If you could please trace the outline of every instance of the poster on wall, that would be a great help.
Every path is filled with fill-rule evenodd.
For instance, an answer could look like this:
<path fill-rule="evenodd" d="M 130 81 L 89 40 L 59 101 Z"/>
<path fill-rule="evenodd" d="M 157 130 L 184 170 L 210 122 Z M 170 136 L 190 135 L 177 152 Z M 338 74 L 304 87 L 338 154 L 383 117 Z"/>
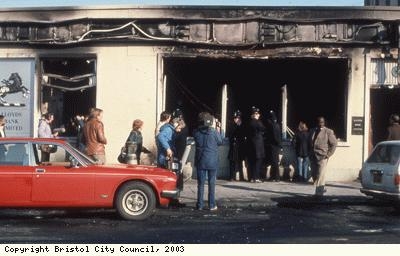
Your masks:
<path fill-rule="evenodd" d="M 12 59 L 0 59 L 0 115 L 5 116 L 6 122 L 5 132 L 7 137 L 29 137 L 33 136 L 33 124 L 32 120 L 33 116 L 33 103 L 34 69 L 34 59 L 23 59 L 16 58 Z"/>

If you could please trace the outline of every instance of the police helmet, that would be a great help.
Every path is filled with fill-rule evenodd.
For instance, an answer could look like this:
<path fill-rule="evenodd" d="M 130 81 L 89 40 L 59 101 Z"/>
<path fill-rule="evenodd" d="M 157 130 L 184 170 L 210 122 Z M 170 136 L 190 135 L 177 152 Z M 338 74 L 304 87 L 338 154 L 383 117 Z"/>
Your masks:
<path fill-rule="evenodd" d="M 399 123 L 400 122 L 400 118 L 399 115 L 395 114 L 393 114 L 390 116 L 390 120 L 395 123 Z"/>
<path fill-rule="evenodd" d="M 242 114 L 240 110 L 236 110 L 233 114 L 233 116 L 234 118 L 241 117 Z"/>
<path fill-rule="evenodd" d="M 251 113 L 253 114 L 257 113 L 260 114 L 260 109 L 254 106 L 252 106 Z"/>

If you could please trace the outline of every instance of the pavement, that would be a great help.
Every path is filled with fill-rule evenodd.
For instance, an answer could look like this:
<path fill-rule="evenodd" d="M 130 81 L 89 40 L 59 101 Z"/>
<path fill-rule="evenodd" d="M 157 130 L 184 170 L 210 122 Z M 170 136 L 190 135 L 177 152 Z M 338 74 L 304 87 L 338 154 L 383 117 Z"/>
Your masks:
<path fill-rule="evenodd" d="M 219 208 L 244 207 L 263 207 L 285 205 L 305 207 L 308 204 L 361 204 L 365 203 L 369 198 L 360 192 L 361 185 L 359 181 L 345 182 L 327 182 L 325 188 L 327 190 L 322 199 L 313 197 L 315 189 L 314 185 L 311 183 L 285 181 L 273 182 L 253 183 L 245 181 L 237 181 L 217 180 L 216 185 L 216 200 Z M 197 194 L 197 182 L 194 178 L 185 182 L 183 191 L 181 193 L 180 202 L 185 204 L 189 207 L 195 207 Z M 207 198 L 207 184 L 205 187 L 205 205 Z"/>

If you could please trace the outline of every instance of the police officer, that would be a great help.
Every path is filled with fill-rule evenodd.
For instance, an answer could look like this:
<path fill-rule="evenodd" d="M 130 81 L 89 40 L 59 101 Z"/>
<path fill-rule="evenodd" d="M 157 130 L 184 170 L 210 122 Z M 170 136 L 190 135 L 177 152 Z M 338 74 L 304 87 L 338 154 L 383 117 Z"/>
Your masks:
<path fill-rule="evenodd" d="M 231 131 L 228 136 L 229 138 L 230 146 L 229 150 L 228 157 L 230 164 L 230 180 L 235 182 L 236 178 L 236 173 L 239 172 L 239 178 L 242 182 L 244 180 L 243 165 L 243 161 L 245 160 L 246 152 L 245 154 L 246 138 L 245 129 L 242 120 L 242 113 L 238 110 L 233 113 L 233 126 Z"/>
<path fill-rule="evenodd" d="M 268 161 L 271 166 L 270 176 L 269 180 L 276 181 L 280 181 L 279 162 L 279 155 L 282 150 L 282 142 L 281 129 L 279 124 L 278 124 L 276 115 L 274 111 L 270 110 L 267 115 L 266 131 L 265 136 L 266 154 Z"/>
<path fill-rule="evenodd" d="M 176 129 L 175 140 L 174 138 L 175 153 L 174 157 L 177 161 L 179 163 L 178 170 L 178 188 L 183 191 L 183 168 L 185 164 L 187 159 L 183 159 L 183 158 L 187 144 L 187 137 L 189 136 L 189 132 L 188 127 L 185 122 L 184 119 L 182 110 L 178 108 L 174 110 L 172 114 L 172 118 L 178 120 L 178 129 Z"/>
<path fill-rule="evenodd" d="M 248 146 L 249 144 L 248 153 L 248 159 L 249 167 L 251 174 L 251 182 L 257 183 L 262 182 L 261 177 L 261 173 L 263 169 L 265 157 L 264 138 L 265 127 L 260 119 L 261 113 L 259 108 L 253 106 L 251 112 L 251 119 L 249 123 L 248 132 Z"/>

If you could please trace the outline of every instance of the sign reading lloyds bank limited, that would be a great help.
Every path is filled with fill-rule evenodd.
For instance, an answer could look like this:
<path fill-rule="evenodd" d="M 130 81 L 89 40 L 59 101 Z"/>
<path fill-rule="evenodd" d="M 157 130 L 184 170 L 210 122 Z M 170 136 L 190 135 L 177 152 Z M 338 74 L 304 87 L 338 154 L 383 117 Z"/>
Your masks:
<path fill-rule="evenodd" d="M 32 118 L 33 114 L 33 95 L 32 95 L 34 83 L 34 59 L 20 58 L 5 59 L 0 58 L 0 114 L 5 116 L 6 122 L 6 126 L 5 128 L 7 137 L 12 137 L 33 136 Z"/>

